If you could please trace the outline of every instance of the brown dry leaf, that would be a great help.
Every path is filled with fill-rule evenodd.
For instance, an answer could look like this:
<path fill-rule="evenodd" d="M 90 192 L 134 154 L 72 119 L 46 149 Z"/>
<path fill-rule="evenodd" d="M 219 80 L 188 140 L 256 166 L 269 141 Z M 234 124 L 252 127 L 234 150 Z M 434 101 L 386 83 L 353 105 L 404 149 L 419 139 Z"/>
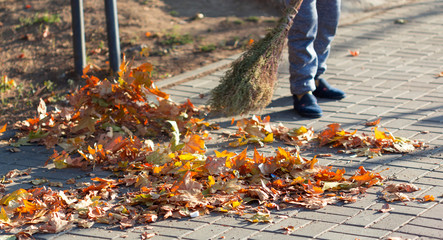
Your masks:
<path fill-rule="evenodd" d="M 269 195 L 265 192 L 263 190 L 257 189 L 248 189 L 248 194 L 252 197 L 258 197 L 260 201 L 262 201 L 263 202 L 268 200 L 269 199 Z"/>
<path fill-rule="evenodd" d="M 284 234 L 286 235 L 290 235 L 294 230 L 295 232 L 295 227 L 293 226 L 286 226 L 288 227 L 284 227 L 283 230 L 285 230 Z"/>
<path fill-rule="evenodd" d="M 26 170 L 21 171 L 23 170 L 21 170 L 15 169 L 8 172 L 5 176 L 7 178 L 13 178 L 19 176 L 29 175 L 31 173 L 32 169 L 30 168 Z"/>
<path fill-rule="evenodd" d="M 383 193 L 385 194 L 381 197 L 384 199 L 388 202 L 400 201 L 405 202 L 410 201 L 409 197 L 403 193 L 397 192 L 393 192 L 395 193 Z"/>
<path fill-rule="evenodd" d="M 391 208 L 388 203 L 385 203 L 380 210 L 377 211 L 384 213 L 389 212 L 395 209 L 393 208 Z"/>
<path fill-rule="evenodd" d="M 72 217 L 67 217 L 64 213 L 56 212 L 51 212 L 50 215 L 49 221 L 45 224 L 39 227 L 40 232 L 53 233 L 58 233 L 69 229 L 72 228 Z"/>
<path fill-rule="evenodd" d="M 158 234 L 154 233 L 151 233 L 145 232 L 143 234 L 142 232 L 141 239 L 143 240 L 150 239 Z"/>
<path fill-rule="evenodd" d="M 383 190 L 391 193 L 400 192 L 414 192 L 420 190 L 420 188 L 410 183 L 400 183 L 396 184 L 387 184 Z"/>

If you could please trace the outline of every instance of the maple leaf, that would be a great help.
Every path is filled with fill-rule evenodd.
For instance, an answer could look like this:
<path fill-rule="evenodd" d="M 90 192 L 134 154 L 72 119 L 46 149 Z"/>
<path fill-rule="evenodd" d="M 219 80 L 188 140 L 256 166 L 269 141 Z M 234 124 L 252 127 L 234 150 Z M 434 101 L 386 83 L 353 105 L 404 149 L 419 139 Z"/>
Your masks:
<path fill-rule="evenodd" d="M 400 192 L 414 192 L 419 190 L 421 189 L 413 184 L 407 183 L 400 183 L 396 184 L 387 184 L 383 190 L 391 193 Z"/>
<path fill-rule="evenodd" d="M 204 166 L 207 171 L 212 175 L 219 175 L 229 170 L 230 169 L 226 167 L 226 163 L 227 157 L 217 157 L 209 156 L 206 160 L 206 162 Z"/>
<path fill-rule="evenodd" d="M 332 124 L 329 124 L 327 129 L 321 132 L 318 137 L 320 140 L 320 146 L 322 146 L 328 144 L 333 138 L 336 135 L 340 128 L 340 124 L 336 123 Z"/>
<path fill-rule="evenodd" d="M 269 199 L 269 195 L 267 193 L 260 189 L 248 189 L 247 191 L 249 196 L 254 197 L 258 197 L 260 201 L 262 201 L 263 202 L 268 200 Z"/>
<path fill-rule="evenodd" d="M 200 193 L 203 186 L 202 184 L 192 179 L 192 174 L 189 170 L 184 176 L 182 180 L 182 181 L 179 182 L 177 186 L 178 187 L 177 190 L 183 190 L 187 191 L 191 193 Z"/>
<path fill-rule="evenodd" d="M 206 152 L 206 148 L 204 140 L 198 135 L 194 134 L 192 135 L 191 135 L 185 144 L 183 150 L 184 152 L 193 153 L 202 153 Z"/>
<path fill-rule="evenodd" d="M 406 195 L 402 193 L 396 192 L 392 193 L 386 193 L 381 197 L 384 199 L 388 202 L 401 201 L 403 202 L 410 201 L 409 197 Z"/>
<path fill-rule="evenodd" d="M 54 233 L 58 233 L 69 229 L 72 228 L 72 217 L 68 217 L 64 214 L 59 212 L 51 212 L 50 215 L 49 219 L 47 223 L 39 227 L 40 232 Z"/>
<path fill-rule="evenodd" d="M 368 171 L 362 166 L 360 166 L 358 171 L 349 179 L 352 180 L 358 184 L 361 185 L 366 185 L 371 186 L 377 183 L 381 180 L 383 180 L 379 173 L 375 173 L 370 171 Z"/>

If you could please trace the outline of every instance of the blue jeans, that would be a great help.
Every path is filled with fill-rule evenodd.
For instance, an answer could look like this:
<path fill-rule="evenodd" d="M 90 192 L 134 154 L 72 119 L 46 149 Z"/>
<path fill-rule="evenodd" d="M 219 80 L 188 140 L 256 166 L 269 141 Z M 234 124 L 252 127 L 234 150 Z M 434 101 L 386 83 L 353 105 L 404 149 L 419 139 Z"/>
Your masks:
<path fill-rule="evenodd" d="M 293 95 L 300 94 L 315 90 L 315 83 L 314 79 L 326 71 L 326 61 L 328 57 L 330 49 L 330 45 L 335 35 L 339 20 L 341 0 L 304 0 L 297 15 L 294 20 L 294 24 L 290 30 L 288 38 L 289 59 L 290 67 L 290 90 Z"/>

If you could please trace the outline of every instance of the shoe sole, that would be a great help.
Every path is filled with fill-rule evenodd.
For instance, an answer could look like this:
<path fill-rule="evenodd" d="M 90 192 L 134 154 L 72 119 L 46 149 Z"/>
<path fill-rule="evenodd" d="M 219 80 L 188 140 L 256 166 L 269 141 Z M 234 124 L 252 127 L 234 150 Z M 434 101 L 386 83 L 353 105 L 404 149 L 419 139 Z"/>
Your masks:
<path fill-rule="evenodd" d="M 301 113 L 297 111 L 296 112 L 296 113 L 303 117 L 312 118 L 318 118 L 322 117 L 322 114 L 311 114 Z"/>
<path fill-rule="evenodd" d="M 317 96 L 314 92 L 313 95 L 317 98 L 327 99 L 340 100 L 346 98 L 346 95 L 345 95 L 341 97 L 332 98 L 330 97 L 325 97 Z"/>

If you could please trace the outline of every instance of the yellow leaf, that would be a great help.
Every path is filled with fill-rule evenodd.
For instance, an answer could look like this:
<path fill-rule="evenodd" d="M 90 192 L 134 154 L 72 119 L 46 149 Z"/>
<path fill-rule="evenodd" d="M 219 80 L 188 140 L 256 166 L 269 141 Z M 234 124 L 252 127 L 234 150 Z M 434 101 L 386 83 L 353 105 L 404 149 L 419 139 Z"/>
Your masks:
<path fill-rule="evenodd" d="M 295 131 L 297 135 L 300 135 L 305 133 L 309 130 L 304 126 L 302 126 Z"/>
<path fill-rule="evenodd" d="M 164 167 L 165 166 L 155 166 L 153 169 L 153 173 L 156 174 L 160 174 L 160 173 Z"/>
<path fill-rule="evenodd" d="M 235 202 L 232 202 L 232 207 L 235 208 L 236 208 L 241 205 L 241 202 L 237 201 L 233 201 Z"/>
<path fill-rule="evenodd" d="M 274 140 L 273 133 L 271 133 L 267 135 L 263 140 L 263 142 L 268 143 L 275 141 Z"/>
<path fill-rule="evenodd" d="M 11 202 L 16 202 L 23 199 L 27 198 L 30 194 L 24 189 L 18 189 L 12 193 L 5 196 L 0 200 L 0 204 L 4 205 L 9 206 Z"/>
<path fill-rule="evenodd" d="M 196 159 L 196 156 L 190 153 L 184 153 L 186 154 L 179 155 L 179 159 L 182 161 L 190 161 Z"/>
<path fill-rule="evenodd" d="M 299 176 L 297 178 L 292 181 L 291 185 L 300 184 L 298 183 L 302 183 L 306 180 L 305 179 Z"/>
<path fill-rule="evenodd" d="M 10 221 L 9 217 L 8 217 L 6 212 L 2 206 L 0 214 L 0 222 L 5 223 L 10 223 Z"/>
<path fill-rule="evenodd" d="M 215 180 L 214 177 L 210 176 L 208 176 L 208 183 L 210 187 L 214 185 L 215 184 Z"/>
<path fill-rule="evenodd" d="M 236 155 L 236 154 L 232 152 L 228 152 L 227 150 L 222 151 L 224 152 L 219 152 L 215 150 L 214 152 L 215 152 L 217 158 L 221 158 L 223 157 L 230 158 Z"/>
<path fill-rule="evenodd" d="M 375 127 L 374 130 L 375 137 L 377 140 L 386 139 L 386 136 L 384 132 L 380 131 L 379 131 L 377 127 Z"/>

